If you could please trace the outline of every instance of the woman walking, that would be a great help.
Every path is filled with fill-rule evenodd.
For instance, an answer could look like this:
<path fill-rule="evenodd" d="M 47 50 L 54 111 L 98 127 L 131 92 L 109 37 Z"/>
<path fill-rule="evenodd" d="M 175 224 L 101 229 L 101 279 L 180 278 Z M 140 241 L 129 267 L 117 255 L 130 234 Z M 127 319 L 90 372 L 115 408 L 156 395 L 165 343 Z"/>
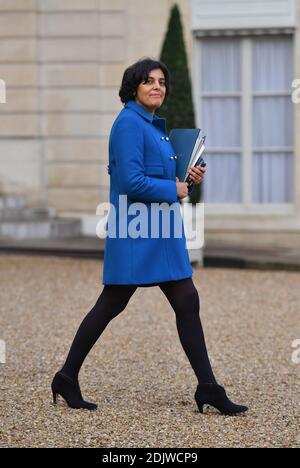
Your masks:
<path fill-rule="evenodd" d="M 223 387 L 217 383 L 209 360 L 199 313 L 200 305 L 199 296 L 192 279 L 192 270 L 188 254 L 182 220 L 178 215 L 179 200 L 188 196 L 188 185 L 176 178 L 176 160 L 172 146 L 166 134 L 166 120 L 156 116 L 155 112 L 169 95 L 170 87 L 170 72 L 162 62 L 147 58 L 139 61 L 125 70 L 119 94 L 124 107 L 115 120 L 110 133 L 109 146 L 110 202 L 115 210 L 110 210 L 107 226 L 108 230 L 105 242 L 103 273 L 103 289 L 95 305 L 83 320 L 76 334 L 63 367 L 55 374 L 52 384 L 54 404 L 59 393 L 71 408 L 97 409 L 97 405 L 84 400 L 80 390 L 78 375 L 85 358 L 111 320 L 123 311 L 138 287 L 159 286 L 175 312 L 177 330 L 184 351 L 195 373 L 198 382 L 195 397 L 198 408 L 202 414 L 204 404 L 209 404 L 225 414 L 234 414 L 246 411 L 247 407 L 233 403 L 229 400 Z M 169 213 L 168 206 L 178 208 L 168 236 L 163 236 L 162 223 L 153 221 L 151 214 L 152 206 L 163 203 L 165 213 Z M 133 231 L 134 209 L 138 205 L 142 215 L 142 235 L 138 236 Z M 190 170 L 191 177 L 195 185 L 201 183 L 205 174 L 205 168 L 198 167 Z M 182 229 L 181 236 L 173 234 L 177 223 Z M 152 236 L 154 228 L 157 234 Z"/>

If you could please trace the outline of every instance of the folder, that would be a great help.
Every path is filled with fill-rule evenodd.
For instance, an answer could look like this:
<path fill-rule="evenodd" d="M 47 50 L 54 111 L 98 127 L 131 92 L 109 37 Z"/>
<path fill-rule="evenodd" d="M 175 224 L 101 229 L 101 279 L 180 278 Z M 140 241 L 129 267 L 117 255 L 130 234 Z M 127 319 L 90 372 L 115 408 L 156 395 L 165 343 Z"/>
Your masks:
<path fill-rule="evenodd" d="M 169 138 L 177 157 L 176 164 L 176 175 L 181 182 L 187 182 L 190 190 L 192 187 L 193 183 L 189 175 L 189 168 L 200 165 L 205 166 L 206 164 L 203 158 L 203 153 L 205 149 L 205 141 L 206 137 L 199 128 L 192 129 L 178 128 L 170 130 Z"/>

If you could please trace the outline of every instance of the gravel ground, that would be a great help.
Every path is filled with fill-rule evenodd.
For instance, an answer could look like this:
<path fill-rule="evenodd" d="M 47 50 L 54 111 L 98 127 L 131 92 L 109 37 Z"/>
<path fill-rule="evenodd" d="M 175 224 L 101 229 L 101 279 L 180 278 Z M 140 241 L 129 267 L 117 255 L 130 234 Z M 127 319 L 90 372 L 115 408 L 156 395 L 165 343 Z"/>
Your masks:
<path fill-rule="evenodd" d="M 0 257 L 1 297 L 0 338 L 6 342 L 6 364 L 1 364 L 0 397 L 0 447 L 187 447 L 300 447 L 299 417 L 300 403 L 299 387 L 300 365 L 292 362 L 292 342 L 300 337 L 299 311 L 300 297 L 300 273 L 292 272 L 194 268 L 194 281 L 201 298 L 201 316 L 211 360 L 218 380 L 226 389 L 229 396 L 235 401 L 249 406 L 249 412 L 237 417 L 225 417 L 212 408 L 206 415 L 200 415 L 193 397 L 196 386 L 196 378 L 182 349 L 177 333 L 174 313 L 159 287 L 138 288 L 124 312 L 110 323 L 88 356 L 79 375 L 83 396 L 99 404 L 97 411 L 71 410 L 60 398 L 57 407 L 52 404 L 50 385 L 54 374 L 61 366 L 80 322 L 96 301 L 103 287 L 101 283 L 102 265 L 101 261 L 63 258 L 4 255 Z"/>

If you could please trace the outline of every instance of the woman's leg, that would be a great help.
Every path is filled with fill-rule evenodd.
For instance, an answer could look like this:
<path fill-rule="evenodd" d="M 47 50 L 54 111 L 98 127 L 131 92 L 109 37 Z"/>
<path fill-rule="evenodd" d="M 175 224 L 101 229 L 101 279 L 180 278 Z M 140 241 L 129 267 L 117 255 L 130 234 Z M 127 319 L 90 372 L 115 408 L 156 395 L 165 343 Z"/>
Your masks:
<path fill-rule="evenodd" d="M 63 374 L 68 376 L 73 380 L 78 380 L 78 375 L 83 362 L 87 355 L 102 333 L 110 321 L 125 309 L 131 297 L 137 288 L 137 286 L 131 285 L 105 285 L 95 305 L 86 316 L 82 322 L 75 336 L 66 360 L 64 365 L 61 370 Z"/>
<path fill-rule="evenodd" d="M 194 285 L 192 278 L 188 278 L 182 280 L 163 282 L 159 284 L 160 288 L 164 293 L 176 314 L 176 323 L 179 336 L 182 346 L 186 354 L 195 373 L 199 383 L 217 383 L 212 370 L 206 347 L 204 335 L 200 318 L 200 300 L 197 290 Z"/>

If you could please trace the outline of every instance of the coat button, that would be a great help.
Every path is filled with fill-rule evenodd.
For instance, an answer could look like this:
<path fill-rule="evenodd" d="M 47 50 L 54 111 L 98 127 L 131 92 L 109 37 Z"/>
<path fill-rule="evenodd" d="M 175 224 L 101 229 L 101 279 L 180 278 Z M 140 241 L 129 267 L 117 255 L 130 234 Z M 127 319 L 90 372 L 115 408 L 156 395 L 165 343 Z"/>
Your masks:
<path fill-rule="evenodd" d="M 166 138 L 162 136 L 160 139 L 161 139 L 162 141 Z"/>
<path fill-rule="evenodd" d="M 165 137 L 165 140 L 168 141 L 169 141 L 169 137 Z"/>
<path fill-rule="evenodd" d="M 177 160 L 177 156 L 175 154 L 174 159 Z"/>
<path fill-rule="evenodd" d="M 175 158 L 172 156 L 170 156 L 170 159 L 173 160 Z"/>

